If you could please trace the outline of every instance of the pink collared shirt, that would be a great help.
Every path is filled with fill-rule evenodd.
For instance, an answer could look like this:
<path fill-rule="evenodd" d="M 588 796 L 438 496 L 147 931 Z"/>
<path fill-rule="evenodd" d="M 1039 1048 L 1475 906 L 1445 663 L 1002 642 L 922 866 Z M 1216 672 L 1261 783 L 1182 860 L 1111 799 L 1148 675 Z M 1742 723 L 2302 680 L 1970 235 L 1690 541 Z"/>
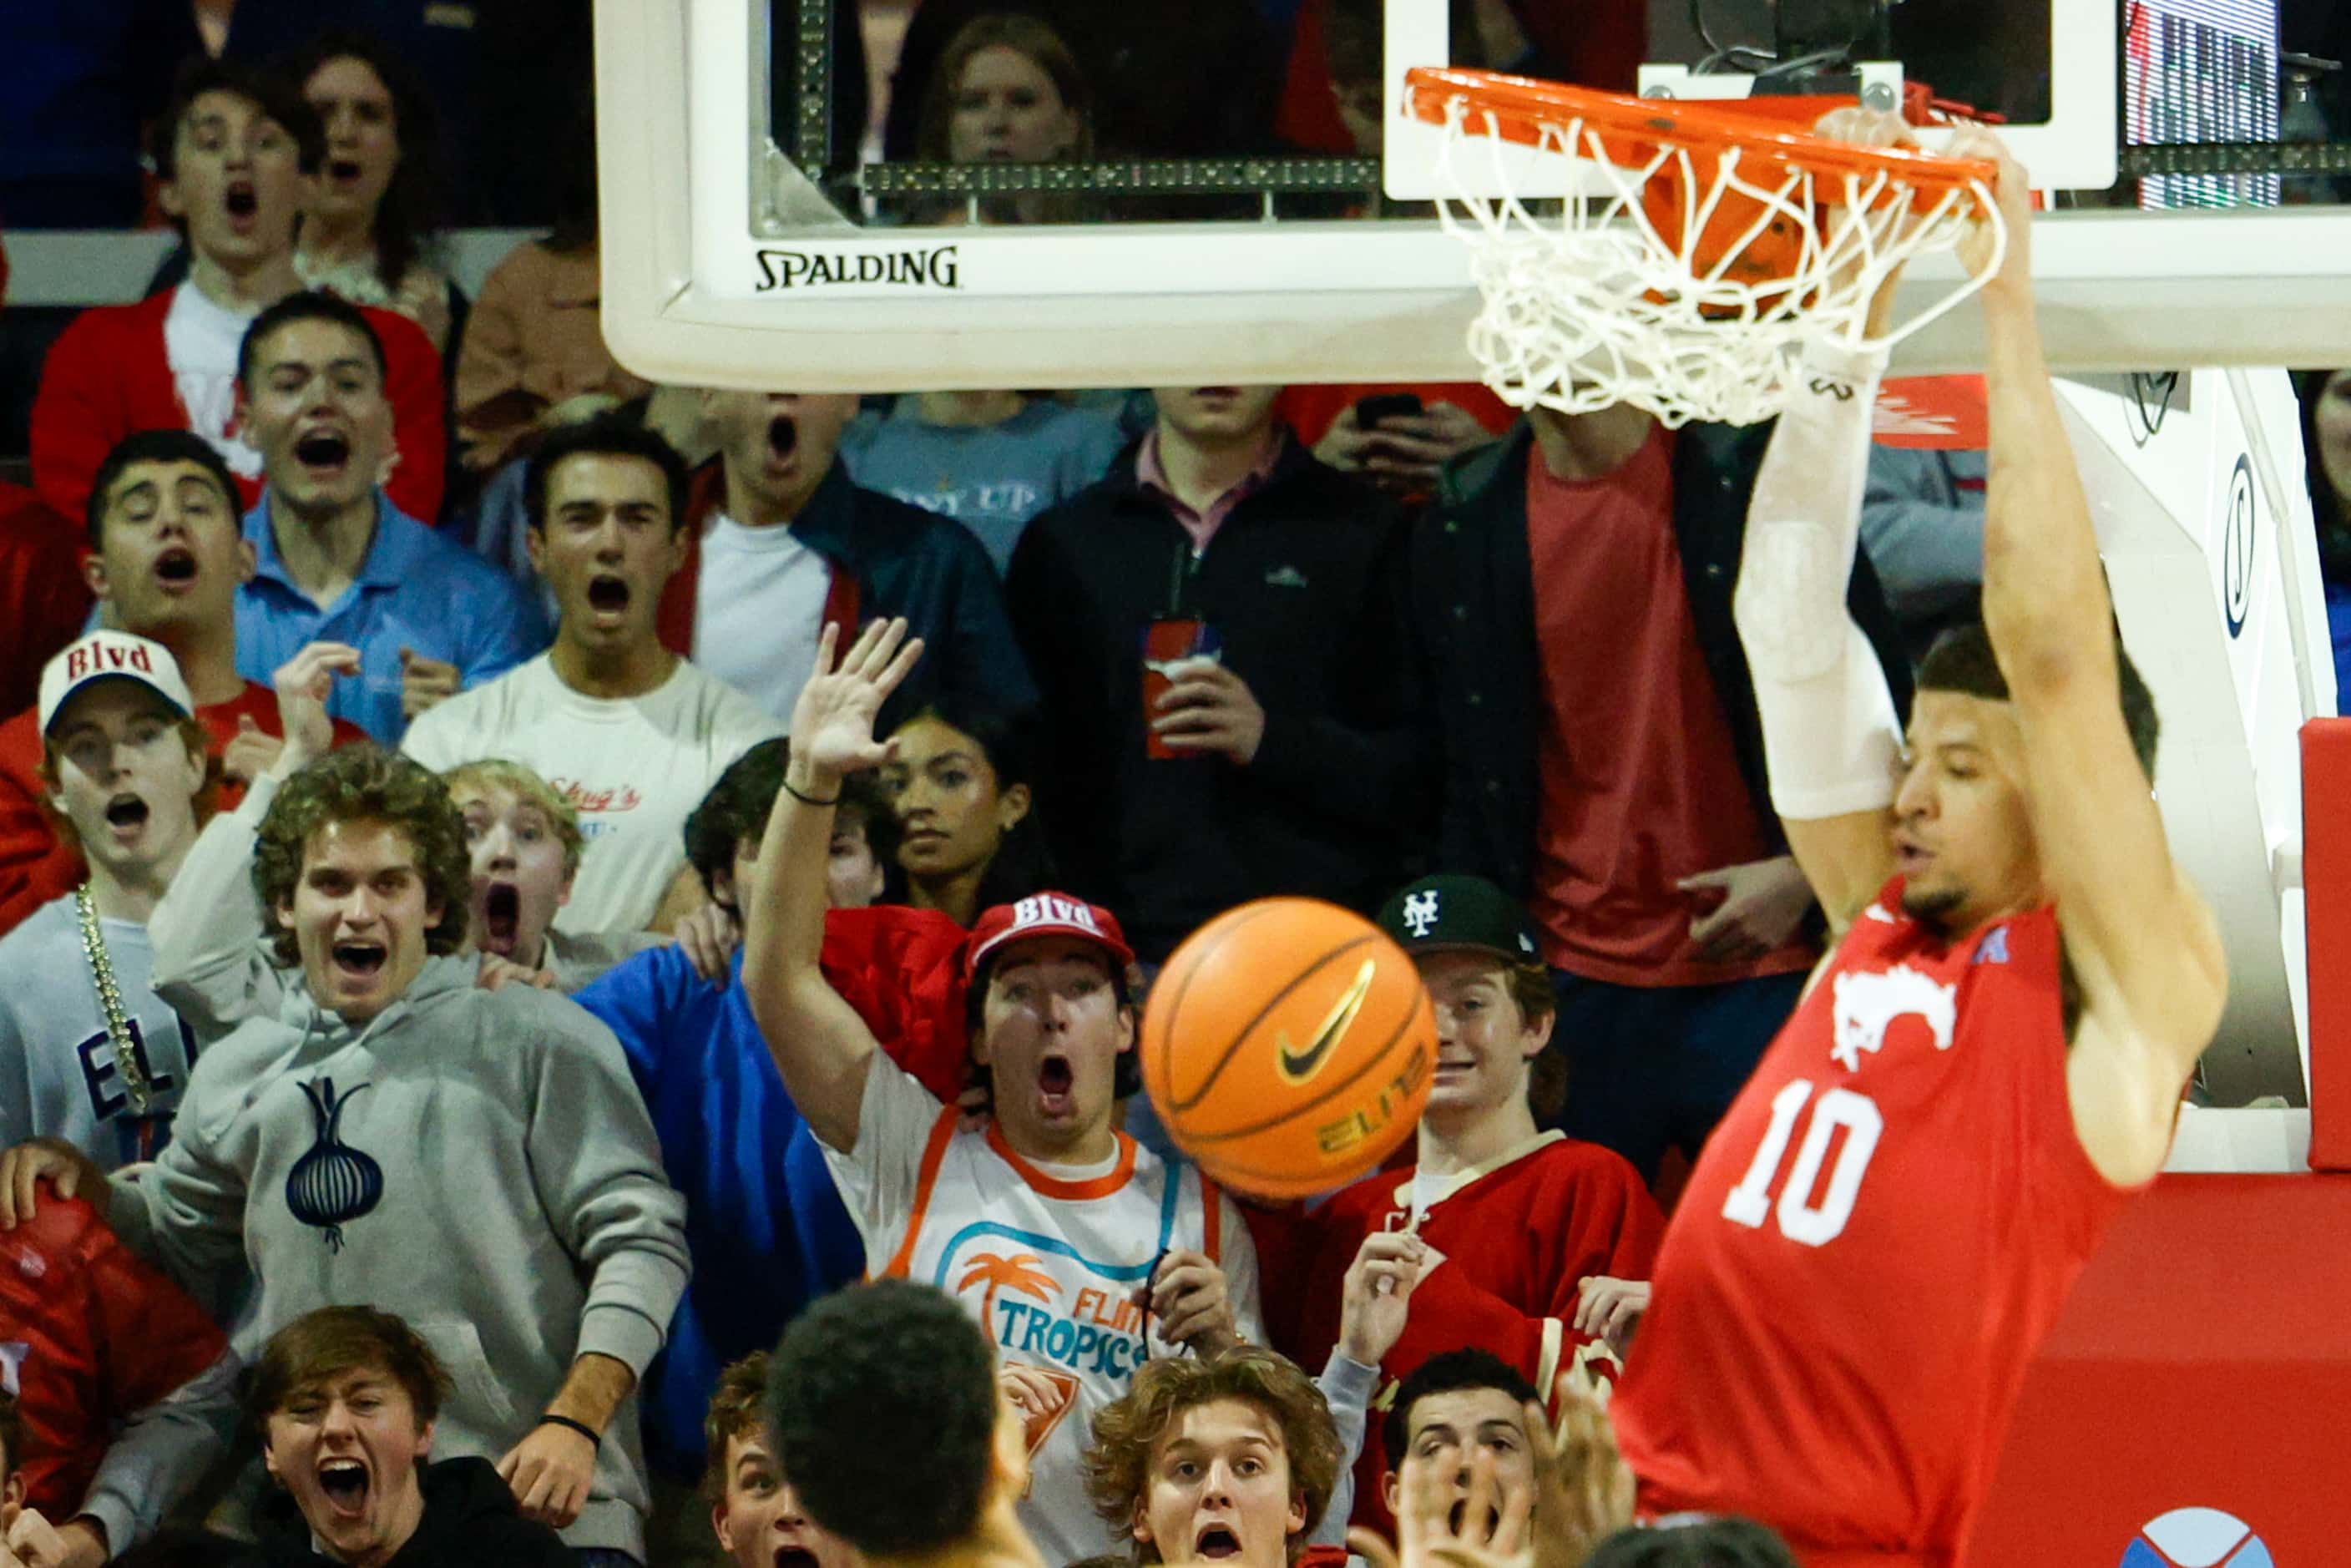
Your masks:
<path fill-rule="evenodd" d="M 1138 483 L 1157 496 L 1193 539 L 1196 551 L 1204 551 L 1218 528 L 1241 502 L 1262 487 L 1269 480 L 1282 454 L 1287 437 L 1278 431 L 1273 432 L 1259 462 L 1238 481 L 1217 497 L 1204 511 L 1193 508 L 1176 495 L 1167 479 L 1159 456 L 1159 432 L 1155 429 L 1147 434 L 1138 452 L 1136 466 Z"/>

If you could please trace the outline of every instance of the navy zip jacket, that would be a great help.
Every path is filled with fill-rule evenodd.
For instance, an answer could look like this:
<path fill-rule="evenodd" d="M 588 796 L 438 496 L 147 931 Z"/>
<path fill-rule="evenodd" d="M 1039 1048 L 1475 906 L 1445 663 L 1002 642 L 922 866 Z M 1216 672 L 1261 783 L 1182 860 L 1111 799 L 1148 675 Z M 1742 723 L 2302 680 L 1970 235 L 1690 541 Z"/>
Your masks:
<path fill-rule="evenodd" d="M 1440 476 L 1437 499 L 1415 530 L 1410 554 L 1413 612 L 1441 755 L 1440 862 L 1447 872 L 1484 876 L 1523 902 L 1530 897 L 1539 801 L 1536 758 L 1540 671 L 1524 478 L 1534 436 L 1523 420 L 1504 439 L 1456 459 Z M 1746 427 L 1693 424 L 1677 432 L 1673 460 L 1674 526 L 1696 634 L 1760 823 L 1778 853 L 1785 841 L 1768 792 L 1761 722 L 1746 657 L 1731 615 L 1749 503 L 1771 424 Z M 1913 683 L 1898 632 L 1866 554 L 1857 554 L 1847 606 L 1879 655 L 1899 713 L 1907 721 Z"/>
<path fill-rule="evenodd" d="M 1006 591 L 1016 632 L 1044 695 L 1046 767 L 1040 786 L 1044 824 L 1070 888 L 1115 910 L 1140 956 L 1160 960 L 1196 925 L 1232 905 L 1270 894 L 1310 894 L 1368 912 L 1404 879 L 1427 836 L 1434 788 L 1408 639 L 1405 580 L 1407 533 L 1399 513 L 1378 493 L 1290 442 L 1264 485 L 1240 501 L 1200 553 L 1161 498 L 1139 484 L 1132 448 L 1102 482 L 1033 520 L 1014 551 Z M 1220 636 L 1224 664 L 1242 678 L 1268 716 L 1261 745 L 1249 767 L 1215 755 L 1155 760 L 1145 756 L 1141 692 L 1143 643 L 1150 622 L 1171 613 L 1200 617 Z"/>

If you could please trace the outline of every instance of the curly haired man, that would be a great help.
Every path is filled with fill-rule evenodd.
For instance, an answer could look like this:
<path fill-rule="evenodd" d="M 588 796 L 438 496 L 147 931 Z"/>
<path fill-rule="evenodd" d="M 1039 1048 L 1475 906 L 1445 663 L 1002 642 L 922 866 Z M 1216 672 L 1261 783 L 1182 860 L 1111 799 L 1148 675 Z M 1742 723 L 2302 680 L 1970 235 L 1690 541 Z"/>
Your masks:
<path fill-rule="evenodd" d="M 665 1183 L 653 1130 L 611 1032 L 565 999 L 526 987 L 480 990 L 464 946 L 471 881 L 463 820 L 444 784 L 416 762 L 360 744 L 256 784 L 262 809 L 246 921 L 266 915 L 276 939 L 166 992 L 183 1013 L 243 1019 L 204 1052 L 186 1088 L 176 1140 L 137 1183 L 112 1183 L 75 1149 L 36 1141 L 0 1155 L 0 1229 L 25 1218 L 37 1176 L 92 1202 L 124 1239 L 204 1297 L 219 1275 L 250 1262 L 256 1288 L 238 1336 L 244 1350 L 316 1307 L 362 1301 L 407 1319 L 451 1372 L 455 1390 L 437 1421 L 439 1452 L 494 1459 L 528 1518 L 557 1527 L 585 1563 L 641 1561 L 647 1492 L 631 1395 L 663 1339 L 686 1277 L 683 1202 Z M 288 724 L 324 734 L 323 685 L 297 674 L 280 687 L 310 694 Z"/>
<path fill-rule="evenodd" d="M 1290 1361 L 1272 1352 L 1243 1344 L 1206 1357 L 1155 1361 L 1143 1367 L 1128 1394 L 1096 1415 L 1085 1465 L 1088 1490 L 1103 1520 L 1134 1540 L 1136 1563 L 1234 1560 L 1243 1568 L 1306 1568 L 1310 1561 L 1344 1558 L 1343 1549 L 1310 1546 L 1310 1533 L 1322 1523 L 1350 1461 L 1324 1392 Z"/>

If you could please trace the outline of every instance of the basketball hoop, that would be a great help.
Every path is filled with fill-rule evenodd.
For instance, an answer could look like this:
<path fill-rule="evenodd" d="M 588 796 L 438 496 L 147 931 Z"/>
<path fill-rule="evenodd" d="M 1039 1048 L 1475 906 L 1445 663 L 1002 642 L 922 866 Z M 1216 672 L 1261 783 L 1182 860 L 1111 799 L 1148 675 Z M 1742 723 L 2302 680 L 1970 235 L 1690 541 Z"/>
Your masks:
<path fill-rule="evenodd" d="M 1409 112 L 1444 129 L 1442 221 L 1474 250 L 1473 275 L 1486 300 L 1468 339 L 1489 384 L 1510 403 L 1580 414 L 1629 401 L 1674 427 L 1695 419 L 1744 424 L 1770 418 L 1786 405 L 1802 342 L 1821 338 L 1855 350 L 1889 347 L 1950 310 L 1981 285 L 1963 277 L 1928 308 L 1873 339 L 1867 318 L 1881 284 L 1918 255 L 1951 250 L 1978 220 L 1991 225 L 1997 253 L 2005 249 L 1990 162 L 1837 142 L 1810 132 L 1810 124 L 1841 99 L 1759 97 L 1730 107 L 1631 97 L 1481 71 L 1416 67 L 1406 75 Z M 1592 177 L 1576 182 L 1557 216 L 1539 215 L 1510 190 L 1504 141 L 1583 162 Z M 1479 137 L 1489 165 L 1474 184 L 1461 168 Z"/>

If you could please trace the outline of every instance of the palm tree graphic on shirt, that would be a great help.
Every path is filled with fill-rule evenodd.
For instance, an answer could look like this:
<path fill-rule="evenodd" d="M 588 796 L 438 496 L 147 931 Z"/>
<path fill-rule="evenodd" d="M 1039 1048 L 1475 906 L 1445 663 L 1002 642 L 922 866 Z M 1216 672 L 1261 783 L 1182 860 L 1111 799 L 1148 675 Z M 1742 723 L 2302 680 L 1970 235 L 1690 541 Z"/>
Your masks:
<path fill-rule="evenodd" d="M 1047 1303 L 1061 1290 L 1058 1282 L 1041 1270 L 1042 1259 L 1035 1254 L 1024 1252 L 1009 1258 L 992 1253 L 977 1253 L 957 1284 L 958 1294 L 977 1285 L 986 1286 L 981 1320 L 994 1333 L 993 1308 L 999 1290 L 1008 1288 Z"/>

